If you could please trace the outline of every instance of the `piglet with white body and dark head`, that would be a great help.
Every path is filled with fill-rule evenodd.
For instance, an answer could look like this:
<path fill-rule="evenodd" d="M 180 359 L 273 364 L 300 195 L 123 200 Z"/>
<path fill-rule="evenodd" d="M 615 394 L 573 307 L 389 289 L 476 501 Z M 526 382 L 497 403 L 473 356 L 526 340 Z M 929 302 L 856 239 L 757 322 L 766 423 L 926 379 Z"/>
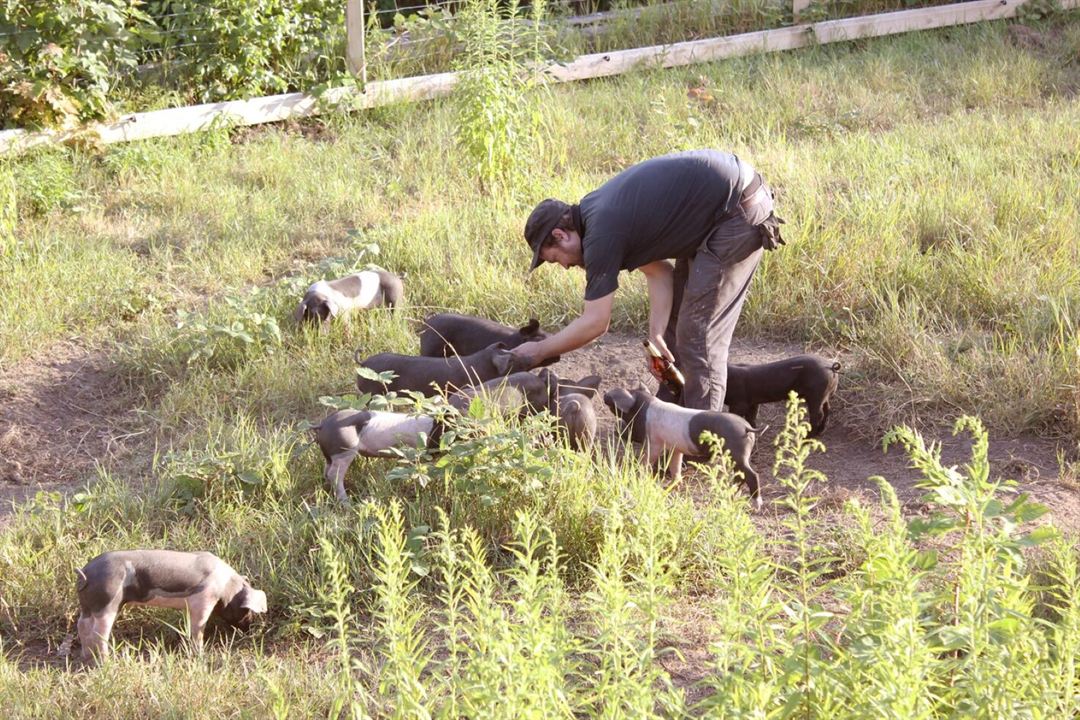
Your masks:
<path fill-rule="evenodd" d="M 468 356 L 435 357 L 411 356 L 394 353 L 381 353 L 357 362 L 362 367 L 378 373 L 392 371 L 397 376 L 390 382 L 385 384 L 358 375 L 356 382 L 359 392 L 382 393 L 393 391 L 399 392 L 411 390 L 432 396 L 482 382 L 528 368 L 520 367 L 519 362 L 502 343 L 496 343 Z"/>
<path fill-rule="evenodd" d="M 535 318 L 521 328 L 514 328 L 483 318 L 452 313 L 438 313 L 425 319 L 419 331 L 421 355 L 432 357 L 448 357 L 454 355 L 468 355 L 496 343 L 502 343 L 508 350 L 527 342 L 539 341 L 549 337 L 548 333 L 540 329 L 539 321 Z M 545 360 L 541 365 L 549 365 L 559 360 L 558 356 Z"/>
<path fill-rule="evenodd" d="M 658 399 L 642 387 L 633 391 L 617 388 L 604 394 L 604 402 L 619 421 L 621 435 L 641 444 L 646 451 L 649 463 L 656 467 L 663 452 L 671 452 L 668 474 L 674 479 L 680 478 L 683 456 L 709 456 L 710 450 L 701 440 L 702 433 L 708 431 L 723 439 L 725 450 L 731 454 L 737 471 L 741 472 L 757 508 L 761 507 L 758 475 L 750 466 L 749 462 L 757 434 L 765 430 L 752 427 L 745 419 L 731 413 L 715 412 L 689 409 Z"/>
<path fill-rule="evenodd" d="M 106 657 L 113 623 L 121 607 L 126 604 L 140 604 L 185 610 L 188 615 L 191 641 L 201 648 L 204 627 L 212 616 L 218 616 L 228 624 L 241 630 L 247 630 L 255 615 L 268 611 L 265 592 L 254 589 L 247 580 L 219 558 L 209 552 L 179 552 L 167 550 L 129 550 L 103 553 L 77 571 L 76 585 L 80 609 L 78 631 L 84 662 Z"/>
<path fill-rule="evenodd" d="M 356 456 L 375 457 L 395 457 L 391 449 L 395 447 L 418 447 L 426 440 L 427 448 L 438 447 L 442 426 L 433 416 L 370 410 L 341 410 L 330 414 L 318 425 L 310 429 L 326 461 L 324 476 L 334 489 L 337 499 L 343 503 L 347 501 L 344 485 L 344 478 L 349 467 Z"/>
<path fill-rule="evenodd" d="M 294 313 L 294 318 L 298 323 L 306 321 L 319 322 L 323 329 L 334 318 L 356 310 L 384 306 L 392 309 L 402 302 L 404 290 L 401 278 L 387 271 L 372 270 L 358 272 L 342 278 L 330 281 L 318 281 L 309 287 Z"/>
<path fill-rule="evenodd" d="M 756 421 L 758 406 L 765 403 L 786 401 L 790 392 L 794 390 L 807 404 L 811 431 L 808 437 L 816 437 L 824 430 L 830 411 L 830 399 L 837 387 L 841 363 L 827 360 L 816 355 L 806 354 L 758 365 L 727 364 L 727 386 L 725 400 L 731 412 L 741 416 L 753 425 Z"/>

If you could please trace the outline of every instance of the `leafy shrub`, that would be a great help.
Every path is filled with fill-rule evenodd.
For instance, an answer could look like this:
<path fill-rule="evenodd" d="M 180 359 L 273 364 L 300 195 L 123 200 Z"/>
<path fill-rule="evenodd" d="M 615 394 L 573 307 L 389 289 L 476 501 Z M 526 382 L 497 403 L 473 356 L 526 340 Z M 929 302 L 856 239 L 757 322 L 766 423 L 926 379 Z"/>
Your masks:
<path fill-rule="evenodd" d="M 210 101 L 302 89 L 330 79 L 344 71 L 344 3 L 331 0 L 302 0 L 296 3 L 277 0 L 218 0 L 208 3 L 197 0 L 157 0 L 149 3 L 150 12 L 162 28 L 162 42 L 154 48 L 176 73 L 185 86 L 194 87 L 197 100 Z"/>
<path fill-rule="evenodd" d="M 447 5 L 430 5 L 417 10 L 369 16 L 366 34 L 365 57 L 368 78 L 377 79 L 427 74 L 442 71 L 451 66 L 461 44 L 457 27 L 458 19 Z M 410 42 L 402 43 L 400 37 L 407 37 Z"/>
<path fill-rule="evenodd" d="M 202 319 L 181 309 L 178 314 L 177 328 L 188 331 L 187 345 L 189 351 L 186 362 L 190 365 L 201 359 L 225 367 L 234 366 L 237 362 L 250 356 L 273 353 L 282 343 L 282 335 L 276 317 L 256 310 L 243 300 L 235 297 L 226 297 L 223 302 L 229 310 L 223 319 Z"/>
<path fill-rule="evenodd" d="M 70 127 L 82 121 L 99 118 L 108 113 L 108 93 L 117 79 L 117 70 L 136 67 L 138 49 L 144 41 L 154 39 L 154 24 L 141 9 L 139 0 L 5 0 L 0 6 L 0 120 L 7 126 L 51 126 Z"/>

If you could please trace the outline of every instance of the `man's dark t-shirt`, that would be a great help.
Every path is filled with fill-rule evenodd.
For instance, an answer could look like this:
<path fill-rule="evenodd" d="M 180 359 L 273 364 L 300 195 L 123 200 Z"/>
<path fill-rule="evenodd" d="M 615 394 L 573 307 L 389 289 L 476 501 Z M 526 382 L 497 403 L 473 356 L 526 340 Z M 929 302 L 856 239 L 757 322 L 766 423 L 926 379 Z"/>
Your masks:
<path fill-rule="evenodd" d="M 735 155 L 718 151 L 698 150 L 653 158 L 628 168 L 582 199 L 579 205 L 583 226 L 582 241 L 586 280 L 585 300 L 596 300 L 617 290 L 619 270 L 631 270 L 658 260 L 691 256 L 728 211 L 736 207 L 740 194 L 740 164 Z"/>

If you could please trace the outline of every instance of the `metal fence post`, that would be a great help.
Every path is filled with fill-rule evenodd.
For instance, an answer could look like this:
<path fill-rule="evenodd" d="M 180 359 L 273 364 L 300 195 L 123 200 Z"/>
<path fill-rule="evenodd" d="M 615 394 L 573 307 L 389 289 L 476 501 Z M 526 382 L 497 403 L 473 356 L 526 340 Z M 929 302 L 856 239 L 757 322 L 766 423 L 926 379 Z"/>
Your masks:
<path fill-rule="evenodd" d="M 349 71 L 358 78 L 362 87 L 366 86 L 365 31 L 363 0 L 346 0 L 345 16 L 346 34 L 346 60 Z"/>

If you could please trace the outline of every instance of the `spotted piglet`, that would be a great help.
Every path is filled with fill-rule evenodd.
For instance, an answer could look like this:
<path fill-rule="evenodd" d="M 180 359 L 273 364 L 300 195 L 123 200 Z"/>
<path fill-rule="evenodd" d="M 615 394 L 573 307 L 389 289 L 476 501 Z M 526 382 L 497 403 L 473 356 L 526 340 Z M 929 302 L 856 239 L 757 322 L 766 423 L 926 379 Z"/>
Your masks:
<path fill-rule="evenodd" d="M 689 409 L 658 399 L 641 387 L 632 392 L 618 387 L 604 394 L 604 402 L 619 421 L 621 435 L 642 444 L 649 461 L 655 468 L 663 452 L 671 452 L 668 473 L 673 480 L 681 476 L 683 455 L 709 457 L 709 448 L 701 442 L 702 432 L 709 431 L 723 439 L 725 450 L 730 453 L 737 471 L 741 472 L 756 506 L 761 507 L 758 475 L 750 466 L 749 462 L 757 434 L 765 430 L 752 427 L 746 420 L 733 414 Z"/>
<path fill-rule="evenodd" d="M 597 394 L 601 378 L 595 374 L 574 382 L 561 379 L 546 369 L 540 371 L 540 375 L 548 383 L 551 393 L 549 409 L 558 419 L 559 428 L 568 436 L 571 447 L 577 450 L 585 450 L 591 446 L 596 436 L 598 422 L 592 398 Z"/>
<path fill-rule="evenodd" d="M 319 322 L 323 331 L 334 318 L 356 310 L 384 306 L 392 310 L 401 303 L 404 292 L 403 283 L 400 277 L 387 271 L 364 270 L 336 280 L 316 282 L 309 287 L 294 313 L 295 320 L 299 323 L 306 321 Z"/>
<path fill-rule="evenodd" d="M 419 447 L 422 443 L 422 438 L 426 438 L 427 447 L 438 447 L 442 426 L 433 416 L 370 410 L 342 410 L 332 413 L 311 430 L 327 464 L 323 475 L 334 488 L 337 499 L 343 503 L 347 502 L 344 481 L 347 470 L 357 455 L 369 457 L 394 457 L 392 447 Z"/>

